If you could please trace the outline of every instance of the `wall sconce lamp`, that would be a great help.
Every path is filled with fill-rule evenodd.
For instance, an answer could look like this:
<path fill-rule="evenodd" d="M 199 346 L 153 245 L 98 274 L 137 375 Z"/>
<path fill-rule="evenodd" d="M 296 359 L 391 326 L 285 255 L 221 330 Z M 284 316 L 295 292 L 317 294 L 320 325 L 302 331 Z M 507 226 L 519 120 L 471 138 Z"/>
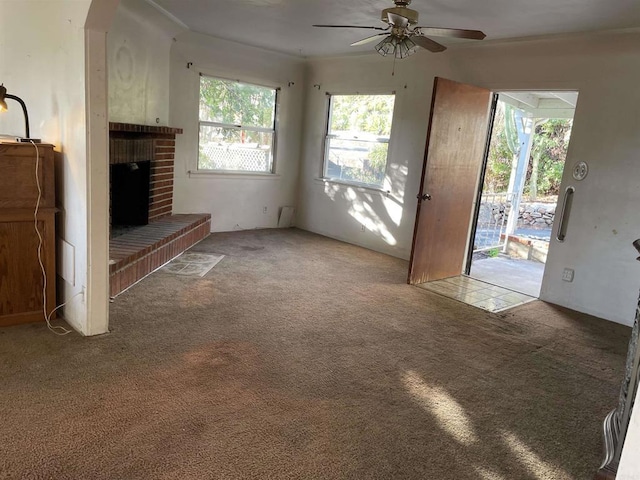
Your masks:
<path fill-rule="evenodd" d="M 20 142 L 29 142 L 40 143 L 40 139 L 36 139 L 30 138 L 30 134 L 29 121 L 27 109 L 24 101 L 20 98 L 14 95 L 8 94 L 6 87 L 2 84 L 0 84 L 0 112 L 8 111 L 8 107 L 5 99 L 10 99 L 14 100 L 20 104 L 22 108 L 24 116 L 25 124 L 25 137 L 16 139 Z"/>

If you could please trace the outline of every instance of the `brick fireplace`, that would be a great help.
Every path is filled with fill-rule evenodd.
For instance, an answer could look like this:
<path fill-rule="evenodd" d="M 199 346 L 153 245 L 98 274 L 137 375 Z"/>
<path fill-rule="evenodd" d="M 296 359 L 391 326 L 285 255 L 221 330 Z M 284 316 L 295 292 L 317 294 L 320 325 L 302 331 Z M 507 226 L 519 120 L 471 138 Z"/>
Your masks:
<path fill-rule="evenodd" d="M 125 164 L 135 164 L 139 162 L 150 161 L 149 197 L 149 222 L 172 214 L 173 184 L 175 149 L 175 136 L 182 133 L 182 129 L 178 128 L 117 123 L 110 123 L 109 145 L 110 151 L 109 161 L 110 165 Z"/>
<path fill-rule="evenodd" d="M 119 123 L 109 123 L 110 198 L 110 212 L 112 236 L 110 243 L 110 295 L 115 296 L 210 234 L 210 214 L 190 214 L 172 215 L 173 203 L 175 136 L 183 131 L 179 128 Z M 130 211 L 135 210 L 139 213 L 132 216 Z"/>

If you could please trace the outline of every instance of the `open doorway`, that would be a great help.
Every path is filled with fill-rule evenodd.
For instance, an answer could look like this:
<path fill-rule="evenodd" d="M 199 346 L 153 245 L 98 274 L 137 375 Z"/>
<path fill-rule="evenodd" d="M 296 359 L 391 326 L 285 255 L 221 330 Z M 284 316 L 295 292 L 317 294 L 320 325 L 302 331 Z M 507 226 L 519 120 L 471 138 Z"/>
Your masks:
<path fill-rule="evenodd" d="M 577 92 L 557 91 L 504 92 L 497 94 L 486 89 L 437 77 L 435 81 L 420 189 L 417 195 L 417 213 L 407 282 L 495 313 L 534 300 L 539 296 L 551 231 L 555 218 L 555 210 L 577 97 Z M 489 168 L 502 168 L 501 175 L 487 174 Z M 488 266 L 497 267 L 481 273 L 481 260 Z M 492 156 L 502 160 L 494 165 L 487 161 Z M 569 196 L 560 209 L 568 208 Z M 516 263 L 518 256 L 524 257 L 522 263 Z M 542 204 L 530 209 L 529 204 Z"/>
<path fill-rule="evenodd" d="M 574 112 L 578 96 L 577 92 L 519 92 L 499 92 L 490 141 L 480 181 L 469 252 L 465 273 L 472 278 L 535 298 L 539 297 L 565 162 L 572 129 Z"/>

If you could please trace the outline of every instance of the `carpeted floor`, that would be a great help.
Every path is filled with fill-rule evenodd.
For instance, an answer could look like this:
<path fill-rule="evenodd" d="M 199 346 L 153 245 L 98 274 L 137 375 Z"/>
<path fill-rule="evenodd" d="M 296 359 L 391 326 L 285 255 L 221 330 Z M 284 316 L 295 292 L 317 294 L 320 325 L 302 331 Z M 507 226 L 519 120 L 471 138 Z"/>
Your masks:
<path fill-rule="evenodd" d="M 226 256 L 204 278 L 155 273 L 117 298 L 111 307 L 111 334 L 96 338 L 56 337 L 39 324 L 0 329 L 0 478 L 61 479 L 458 479 L 591 479 L 601 457 L 600 424 L 616 401 L 630 329 L 536 301 L 497 316 L 406 284 L 407 262 L 302 231 L 291 229 L 214 234 L 191 251 Z"/>

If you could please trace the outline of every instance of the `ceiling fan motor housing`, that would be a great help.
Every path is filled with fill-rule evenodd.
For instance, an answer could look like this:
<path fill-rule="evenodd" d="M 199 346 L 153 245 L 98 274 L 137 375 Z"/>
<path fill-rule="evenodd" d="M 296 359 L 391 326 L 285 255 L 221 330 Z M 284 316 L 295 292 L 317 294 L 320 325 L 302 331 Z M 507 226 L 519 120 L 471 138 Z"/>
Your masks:
<path fill-rule="evenodd" d="M 410 25 L 414 25 L 418 23 L 419 15 L 417 11 L 404 7 L 402 3 L 408 4 L 411 2 L 396 2 L 396 5 L 401 5 L 392 8 L 388 8 L 383 10 L 381 16 L 381 20 L 385 23 L 389 23 L 388 16 L 389 13 L 399 15 L 408 19 Z"/>

